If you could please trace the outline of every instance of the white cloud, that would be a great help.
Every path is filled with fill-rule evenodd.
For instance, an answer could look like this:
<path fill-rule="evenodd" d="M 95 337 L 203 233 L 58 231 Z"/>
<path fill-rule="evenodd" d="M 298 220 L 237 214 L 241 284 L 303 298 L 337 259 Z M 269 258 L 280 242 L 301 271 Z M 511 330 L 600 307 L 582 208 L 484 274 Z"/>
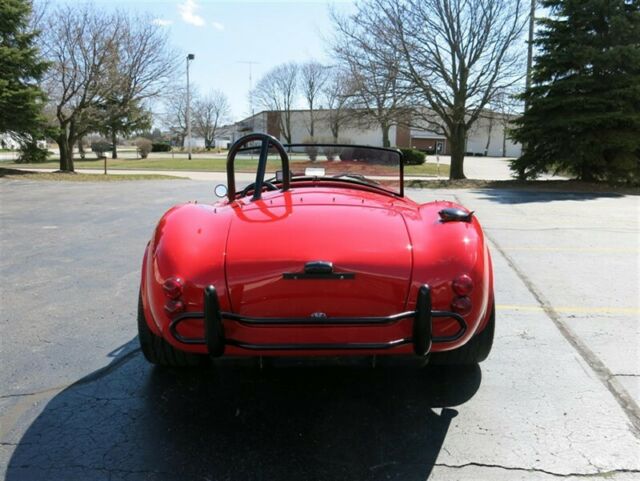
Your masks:
<path fill-rule="evenodd" d="M 212 25 L 215 29 L 219 31 L 223 31 L 225 28 L 224 24 L 221 23 L 213 20 Z"/>
<path fill-rule="evenodd" d="M 165 27 L 168 26 L 169 26 L 174 23 L 173 22 L 172 20 L 169 20 L 158 18 L 155 19 L 151 22 L 156 25 Z"/>
<path fill-rule="evenodd" d="M 187 0 L 183 3 L 178 5 L 178 9 L 180 13 L 182 20 L 187 23 L 200 27 L 205 25 L 205 22 L 203 18 L 195 13 L 200 7 L 195 0 Z"/>

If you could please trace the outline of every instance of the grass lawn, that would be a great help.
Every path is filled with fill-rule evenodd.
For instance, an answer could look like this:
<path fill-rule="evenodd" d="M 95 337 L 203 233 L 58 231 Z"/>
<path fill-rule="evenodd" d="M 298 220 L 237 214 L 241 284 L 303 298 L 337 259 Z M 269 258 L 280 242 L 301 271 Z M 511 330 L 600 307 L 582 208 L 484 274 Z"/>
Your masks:
<path fill-rule="evenodd" d="M 124 181 L 151 180 L 169 180 L 182 179 L 179 177 L 166 175 L 148 174 L 116 175 L 92 174 L 49 173 L 25 171 L 0 167 L 0 178 L 16 179 L 65 181 L 84 182 L 101 182 Z"/>
<path fill-rule="evenodd" d="M 226 158 L 196 158 L 190 159 L 165 157 L 167 158 L 139 159 L 107 159 L 108 169 L 154 170 L 191 171 L 203 171 L 222 172 L 226 171 Z M 436 176 L 436 164 L 425 164 L 405 167 L 405 175 L 413 175 Z M 235 167 L 237 172 L 256 172 L 257 159 L 237 157 Z M 2 162 L 3 166 L 16 168 L 49 168 L 54 169 L 59 168 L 59 164 L 56 160 L 43 163 L 33 164 L 19 164 L 11 162 Z M 103 160 L 75 160 L 75 169 L 103 169 Z M 293 171 L 300 171 L 309 166 L 316 166 L 316 163 L 309 163 L 305 157 L 298 158 L 294 156 L 291 160 L 291 166 Z M 277 157 L 270 158 L 268 164 L 268 171 L 274 171 L 279 169 L 280 163 Z M 449 165 L 439 165 L 439 175 L 445 177 L 449 175 Z M 325 162 L 317 162 L 317 167 L 322 167 Z"/>

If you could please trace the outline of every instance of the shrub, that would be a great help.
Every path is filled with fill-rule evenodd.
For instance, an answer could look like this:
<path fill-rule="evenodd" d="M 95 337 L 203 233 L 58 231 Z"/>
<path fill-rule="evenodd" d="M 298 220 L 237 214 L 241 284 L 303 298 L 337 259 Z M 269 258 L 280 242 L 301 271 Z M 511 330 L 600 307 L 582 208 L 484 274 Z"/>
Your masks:
<path fill-rule="evenodd" d="M 321 154 L 325 156 L 326 160 L 330 161 L 334 161 L 339 160 L 338 155 L 342 152 L 343 148 L 338 147 L 334 144 L 349 144 L 351 140 L 338 138 L 337 141 L 332 137 L 323 137 L 318 139 L 318 144 L 325 144 L 320 148 Z"/>
<path fill-rule="evenodd" d="M 341 148 L 333 145 L 326 145 L 322 147 L 322 153 L 326 158 L 326 160 L 331 161 L 335 160 L 336 156 L 341 152 Z"/>
<path fill-rule="evenodd" d="M 340 152 L 339 157 L 341 161 L 349 161 L 354 160 L 354 148 L 349 147 L 347 148 L 342 148 Z"/>
<path fill-rule="evenodd" d="M 97 158 L 105 157 L 105 152 L 113 151 L 113 145 L 109 142 L 103 140 L 99 140 L 91 143 L 91 151 L 95 153 Z"/>
<path fill-rule="evenodd" d="M 309 157 L 310 161 L 314 162 L 315 160 L 316 162 L 319 150 L 319 149 L 316 145 L 315 146 L 316 142 L 313 138 L 307 138 L 303 140 L 303 143 L 307 144 L 311 144 L 304 147 L 305 152 Z"/>
<path fill-rule="evenodd" d="M 170 144 L 163 142 L 153 142 L 152 144 L 152 148 L 151 152 L 170 152 L 172 148 Z"/>
<path fill-rule="evenodd" d="M 426 157 L 425 153 L 416 149 L 400 149 L 403 155 L 404 163 L 406 165 L 422 165 L 425 161 Z"/>
<path fill-rule="evenodd" d="M 16 163 L 41 163 L 47 161 L 47 157 L 49 153 L 47 149 L 39 147 L 37 141 L 28 141 L 20 145 L 18 158 L 16 159 Z"/>
<path fill-rule="evenodd" d="M 152 144 L 151 140 L 144 138 L 138 138 L 135 143 L 141 158 L 146 159 L 148 155 L 152 150 Z"/>

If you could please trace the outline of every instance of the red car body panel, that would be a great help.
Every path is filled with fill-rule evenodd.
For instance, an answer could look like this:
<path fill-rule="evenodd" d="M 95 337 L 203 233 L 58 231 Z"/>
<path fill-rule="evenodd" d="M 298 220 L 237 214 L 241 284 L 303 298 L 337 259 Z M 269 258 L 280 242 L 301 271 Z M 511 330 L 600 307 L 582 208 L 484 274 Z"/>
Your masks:
<path fill-rule="evenodd" d="M 180 350 L 206 354 L 206 345 L 180 343 L 168 332 L 172 316 L 164 310 L 167 300 L 162 285 L 168 278 L 180 278 L 184 284 L 183 299 L 186 311 L 203 311 L 203 289 L 209 285 L 215 286 L 222 311 L 257 317 L 307 317 L 320 313 L 329 317 L 351 317 L 386 316 L 415 308 L 418 289 L 423 284 L 430 285 L 433 310 L 450 310 L 453 298 L 452 281 L 463 273 L 469 275 L 475 284 L 471 293 L 472 309 L 464 318 L 469 328 L 462 337 L 452 342 L 433 344 L 432 352 L 454 349 L 464 344 L 483 329 L 489 317 L 493 298 L 493 281 L 490 255 L 480 225 L 474 216 L 470 222 L 442 222 L 438 213 L 444 207 L 462 207 L 450 202 L 432 202 L 420 205 L 409 199 L 383 193 L 377 189 L 320 180 L 313 182 L 294 183 L 289 191 L 264 192 L 260 200 L 252 201 L 249 197 L 210 205 L 193 203 L 176 206 L 163 215 L 146 250 L 142 268 L 141 294 L 145 316 L 152 331 Z M 223 320 L 225 336 L 255 344 L 332 344 L 356 342 L 379 343 L 411 337 L 413 319 L 403 319 L 388 325 L 374 326 L 251 326 L 232 320 Z M 407 344 L 385 350 L 290 351 L 250 350 L 228 345 L 224 355 L 312 356 L 316 355 L 411 354 L 413 346 Z M 355 273 L 354 279 L 335 280 L 313 279 L 298 280 L 282 279 L 285 272 L 300 272 L 309 261 L 328 261 L 333 263 L 336 273 Z M 202 320 L 190 319 L 181 323 L 178 330 L 184 337 L 203 338 L 204 330 Z M 433 321 L 433 336 L 453 335 L 459 327 L 452 318 L 440 318 Z"/>

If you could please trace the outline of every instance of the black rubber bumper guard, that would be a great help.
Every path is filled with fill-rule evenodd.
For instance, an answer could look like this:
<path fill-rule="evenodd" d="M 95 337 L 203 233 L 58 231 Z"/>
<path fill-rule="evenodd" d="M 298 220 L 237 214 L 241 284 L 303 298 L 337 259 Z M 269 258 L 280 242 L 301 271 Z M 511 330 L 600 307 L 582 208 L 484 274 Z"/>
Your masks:
<path fill-rule="evenodd" d="M 222 356 L 226 345 L 234 346 L 249 350 L 273 351 L 304 350 L 385 350 L 412 343 L 416 355 L 423 356 L 429 352 L 433 343 L 444 343 L 454 341 L 462 337 L 467 330 L 467 323 L 458 313 L 432 310 L 430 286 L 424 285 L 419 288 L 415 311 L 408 311 L 384 317 L 361 317 L 357 318 L 339 317 L 275 318 L 248 317 L 221 311 L 218 296 L 214 286 L 209 285 L 204 291 L 204 312 L 188 312 L 180 314 L 173 319 L 169 327 L 172 336 L 181 343 L 190 345 L 197 344 L 206 345 L 210 356 Z M 255 344 L 225 337 L 223 319 L 234 321 L 250 326 L 316 326 L 359 325 L 366 326 L 389 325 L 406 318 L 414 318 L 412 337 L 380 343 L 282 344 Z M 204 319 L 205 339 L 187 338 L 179 334 L 177 330 L 179 324 L 188 319 Z M 454 335 L 437 337 L 432 336 L 432 322 L 434 318 L 452 318 L 458 323 L 459 329 Z"/>

